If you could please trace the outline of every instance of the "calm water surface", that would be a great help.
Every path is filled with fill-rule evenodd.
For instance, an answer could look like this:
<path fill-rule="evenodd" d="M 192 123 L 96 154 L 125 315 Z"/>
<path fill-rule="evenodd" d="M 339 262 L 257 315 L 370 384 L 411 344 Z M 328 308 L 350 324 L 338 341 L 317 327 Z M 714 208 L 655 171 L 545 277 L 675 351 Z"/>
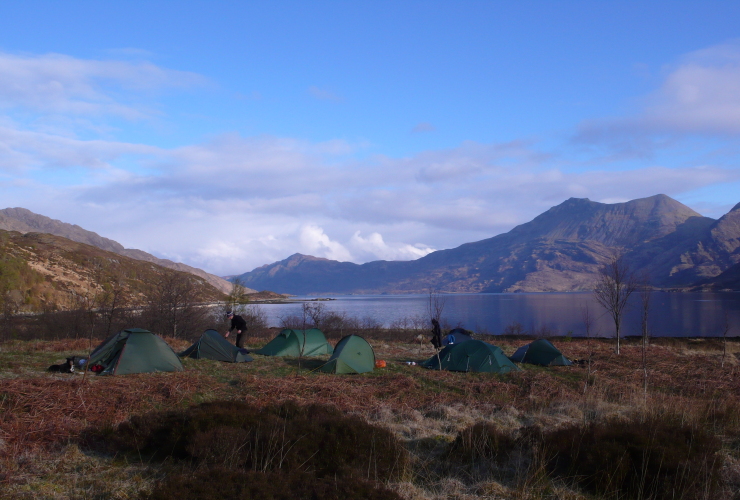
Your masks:
<path fill-rule="evenodd" d="M 442 319 L 452 326 L 458 325 L 480 333 L 501 334 L 508 325 L 518 322 L 529 332 L 540 330 L 544 327 L 560 335 L 571 333 L 575 336 L 586 335 L 582 312 L 586 307 L 594 319 L 591 334 L 595 336 L 613 336 L 614 328 L 611 318 L 598 304 L 591 293 L 519 293 L 515 294 L 454 294 L 441 296 L 445 301 Z M 732 327 L 729 336 L 740 336 L 740 293 L 678 293 L 656 292 L 651 294 L 651 306 L 649 316 L 650 335 L 683 337 L 690 336 L 721 336 L 726 315 Z M 371 318 L 387 326 L 404 318 L 427 317 L 428 295 L 353 295 L 349 296 L 332 296 L 333 300 L 321 302 L 328 311 L 334 311 L 358 318 Z M 301 314 L 301 303 L 260 305 L 268 316 L 271 326 L 280 326 L 282 317 Z M 640 335 L 640 316 L 639 297 L 632 298 L 622 327 L 622 335 Z M 297 297 L 297 299 L 312 299 L 316 297 Z"/>

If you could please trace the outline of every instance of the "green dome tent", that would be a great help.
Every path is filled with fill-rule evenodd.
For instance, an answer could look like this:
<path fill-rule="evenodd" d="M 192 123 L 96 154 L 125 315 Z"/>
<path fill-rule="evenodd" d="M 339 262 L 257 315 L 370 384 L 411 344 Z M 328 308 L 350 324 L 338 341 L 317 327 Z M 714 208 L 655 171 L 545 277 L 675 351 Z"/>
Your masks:
<path fill-rule="evenodd" d="M 534 364 L 544 366 L 569 366 L 572 364 L 552 343 L 545 339 L 539 339 L 519 348 L 510 358 L 514 362 Z"/>
<path fill-rule="evenodd" d="M 271 341 L 262 348 L 252 352 L 257 354 L 269 356 L 300 356 L 302 350 L 302 356 L 316 356 L 333 353 L 333 349 L 326 339 L 323 333 L 317 329 L 300 330 L 284 329 Z"/>
<path fill-rule="evenodd" d="M 433 369 L 441 369 L 453 371 L 472 372 L 486 372 L 503 374 L 521 370 L 508 359 L 499 347 L 477 340 L 471 340 L 457 344 L 449 345 L 440 351 L 439 356 L 435 355 L 421 365 Z"/>
<path fill-rule="evenodd" d="M 208 359 L 227 362 L 250 362 L 254 359 L 248 355 L 246 350 L 236 347 L 215 330 L 210 329 L 205 331 L 195 343 L 184 351 L 177 355 L 181 357 L 188 357 L 196 359 Z"/>
<path fill-rule="evenodd" d="M 373 349 L 365 339 L 356 335 L 348 335 L 341 339 L 337 344 L 331 357 L 328 362 L 321 367 L 321 371 L 329 373 L 344 374 L 364 373 L 373 371 L 375 366 L 375 357 Z"/>
<path fill-rule="evenodd" d="M 120 375 L 134 373 L 183 371 L 182 365 L 178 357 L 163 339 L 147 330 L 135 328 L 124 330 L 108 338 L 93 351 L 88 362 L 88 366 L 101 365 L 104 369 L 99 373 L 104 374 Z"/>
<path fill-rule="evenodd" d="M 443 337 L 442 342 L 442 347 L 453 344 L 458 344 L 467 341 L 472 340 L 472 332 L 461 328 L 456 328 L 451 330 L 447 335 Z"/>

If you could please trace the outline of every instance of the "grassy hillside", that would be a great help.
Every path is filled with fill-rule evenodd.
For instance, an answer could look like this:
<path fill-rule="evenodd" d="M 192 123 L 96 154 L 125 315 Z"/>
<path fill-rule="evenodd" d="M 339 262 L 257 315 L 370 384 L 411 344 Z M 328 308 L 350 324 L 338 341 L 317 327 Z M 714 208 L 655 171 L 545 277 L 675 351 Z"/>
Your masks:
<path fill-rule="evenodd" d="M 81 301 L 87 301 L 115 290 L 120 293 L 122 300 L 132 308 L 146 303 L 156 285 L 166 276 L 177 276 L 191 287 L 195 299 L 199 301 L 214 301 L 223 299 L 223 294 L 201 278 L 187 273 L 169 270 L 154 264 L 126 257 L 85 244 L 75 242 L 55 235 L 40 233 L 25 233 L 0 230 L 0 287 L 3 303 L 14 312 L 33 312 L 75 309 L 81 307 Z"/>
<path fill-rule="evenodd" d="M 229 293 L 231 289 L 230 283 L 223 279 L 199 269 L 165 259 L 160 259 L 143 251 L 135 249 L 126 249 L 119 243 L 77 226 L 34 213 L 24 208 L 7 208 L 0 211 L 0 230 L 15 231 L 22 233 L 42 233 L 56 235 L 74 241 L 97 247 L 103 250 L 139 260 L 156 264 L 166 268 L 190 273 L 204 279 L 217 289 L 225 293 Z"/>

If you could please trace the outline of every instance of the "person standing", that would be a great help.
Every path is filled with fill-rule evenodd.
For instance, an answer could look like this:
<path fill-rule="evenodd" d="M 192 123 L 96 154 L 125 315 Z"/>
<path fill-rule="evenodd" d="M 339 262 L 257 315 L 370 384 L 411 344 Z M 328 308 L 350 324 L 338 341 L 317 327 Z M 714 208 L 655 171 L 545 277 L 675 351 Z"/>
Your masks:
<path fill-rule="evenodd" d="M 233 330 L 236 330 L 236 347 L 243 348 L 243 337 L 247 330 L 247 326 L 246 322 L 243 317 L 239 315 L 235 315 L 232 311 L 228 311 L 227 314 L 228 319 L 231 321 L 229 330 L 224 334 L 227 339 Z"/>
<path fill-rule="evenodd" d="M 440 349 L 442 346 L 442 338 L 440 325 L 436 318 L 432 318 L 431 322 L 433 326 L 432 329 L 432 338 L 430 341 L 436 349 Z"/>

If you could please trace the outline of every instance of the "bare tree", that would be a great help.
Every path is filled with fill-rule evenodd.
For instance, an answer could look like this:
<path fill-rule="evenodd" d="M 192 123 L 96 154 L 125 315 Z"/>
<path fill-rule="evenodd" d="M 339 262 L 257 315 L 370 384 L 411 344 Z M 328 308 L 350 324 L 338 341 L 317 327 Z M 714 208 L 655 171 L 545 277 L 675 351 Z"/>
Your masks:
<path fill-rule="evenodd" d="M 226 309 L 237 313 L 242 313 L 244 308 L 249 302 L 249 296 L 246 292 L 246 289 L 241 278 L 237 277 L 232 282 L 232 288 L 226 299 Z"/>
<path fill-rule="evenodd" d="M 592 337 L 591 333 L 592 333 L 594 319 L 587 304 L 582 307 L 582 321 L 583 321 L 586 333 L 588 354 L 587 363 L 587 377 L 584 386 L 584 394 L 585 394 L 589 384 L 591 383 L 593 349 L 591 341 Z"/>
<path fill-rule="evenodd" d="M 620 339 L 622 319 L 629 297 L 638 288 L 638 283 L 630 268 L 621 255 L 616 255 L 599 270 L 599 277 L 593 292 L 597 301 L 611 316 L 615 325 L 616 347 L 616 354 L 620 354 Z"/>
<path fill-rule="evenodd" d="M 323 303 L 314 302 L 312 303 L 304 303 L 305 311 L 307 315 L 311 320 L 313 328 L 322 329 L 323 325 L 326 315 L 325 306 Z"/>
<path fill-rule="evenodd" d="M 105 337 L 110 335 L 114 323 L 122 314 L 128 304 L 128 299 L 124 285 L 120 276 L 110 275 L 102 285 L 102 292 L 98 299 L 98 308 L 101 316 L 104 322 L 105 330 Z"/>
<path fill-rule="evenodd" d="M 646 277 L 640 280 L 639 290 L 641 313 L 641 346 L 643 377 L 643 383 L 644 397 L 647 398 L 648 377 L 647 362 L 647 350 L 649 343 L 649 326 L 648 321 L 651 302 L 651 298 L 652 288 L 649 284 L 649 279 Z"/>
<path fill-rule="evenodd" d="M 87 276 L 85 292 L 74 296 L 75 308 L 82 313 L 87 323 L 88 329 L 88 345 L 89 353 L 92 354 L 93 350 L 93 340 L 95 336 L 95 329 L 98 313 L 97 309 L 99 304 L 100 292 L 100 288 L 98 284 L 99 279 L 102 274 L 103 267 L 100 262 L 93 262 L 92 272 Z M 86 380 L 89 364 L 86 363 L 83 375 L 83 382 Z"/>
<path fill-rule="evenodd" d="M 438 322 L 441 322 L 441 318 L 446 302 L 446 298 L 437 289 L 431 288 L 428 291 L 428 301 L 427 306 L 428 312 L 430 319 L 434 319 Z"/>
<path fill-rule="evenodd" d="M 198 292 L 191 279 L 186 273 L 170 270 L 165 270 L 154 285 L 149 297 L 149 313 L 154 315 L 151 322 L 159 332 L 169 334 L 176 338 L 187 331 L 191 325 L 197 324 L 204 311 L 197 304 Z"/>
<path fill-rule="evenodd" d="M 525 328 L 520 322 L 514 321 L 505 327 L 503 331 L 503 335 L 512 336 L 520 336 L 528 334 Z"/>
<path fill-rule="evenodd" d="M 99 291 L 88 283 L 88 288 L 84 294 L 78 296 L 78 303 L 89 326 L 88 335 L 88 354 L 87 359 L 89 360 L 94 350 L 95 326 L 97 317 L 96 306 L 97 304 Z M 85 363 L 85 369 L 83 373 L 83 382 L 85 381 L 90 367 L 89 363 Z"/>
<path fill-rule="evenodd" d="M 308 321 L 309 317 L 310 317 L 311 305 L 309 302 L 302 302 L 302 321 L 303 341 L 299 352 L 298 363 L 298 368 L 296 374 L 297 377 L 300 373 L 302 366 L 303 353 L 304 353 L 306 341 L 306 333 Z"/>
<path fill-rule="evenodd" d="M 441 370 L 441 361 L 439 352 L 441 347 L 441 337 L 440 322 L 446 299 L 437 289 L 430 288 L 428 292 L 428 312 L 433 326 L 432 331 L 432 340 L 435 348 L 439 370 Z"/>
<path fill-rule="evenodd" d="M 7 334 L 10 330 L 11 319 L 18 311 L 23 301 L 22 282 L 21 269 L 27 265 L 20 259 L 6 254 L 0 257 L 0 313 L 2 316 L 3 331 Z M 0 241 L 0 250 L 4 249 L 6 237 L 8 236 L 4 235 Z"/>
<path fill-rule="evenodd" d="M 726 311 L 724 312 L 723 333 L 723 349 L 721 361 L 721 367 L 724 368 L 725 361 L 726 357 L 727 345 L 727 337 L 731 327 L 728 312 Z"/>

